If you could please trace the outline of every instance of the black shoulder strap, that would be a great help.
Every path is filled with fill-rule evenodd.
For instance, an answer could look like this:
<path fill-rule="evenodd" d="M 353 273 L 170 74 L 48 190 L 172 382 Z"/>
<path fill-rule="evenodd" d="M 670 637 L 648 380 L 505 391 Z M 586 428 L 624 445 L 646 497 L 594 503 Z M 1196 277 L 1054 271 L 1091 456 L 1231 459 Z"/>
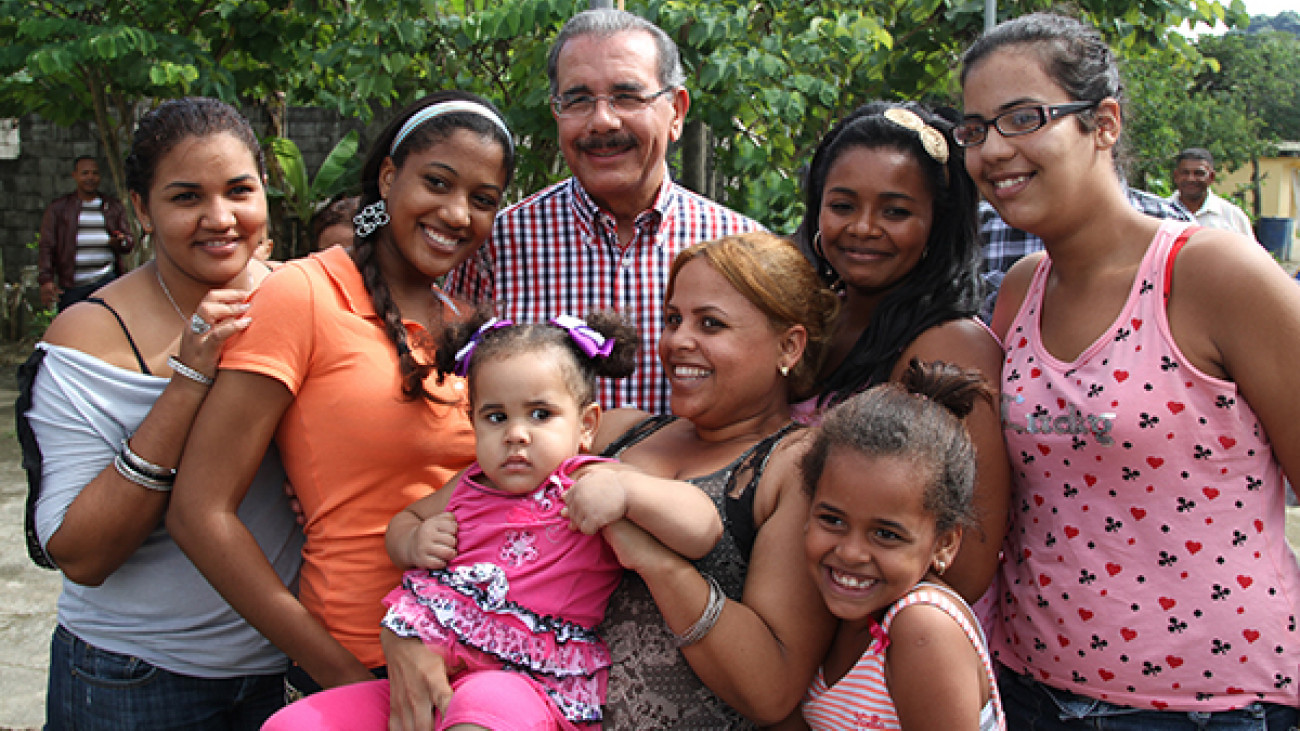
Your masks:
<path fill-rule="evenodd" d="M 631 428 L 604 449 L 599 456 L 613 458 L 617 458 L 627 449 L 634 446 L 676 419 L 674 415 L 656 415 L 644 419 Z"/>
<path fill-rule="evenodd" d="M 26 502 L 24 526 L 29 556 L 34 563 L 43 568 L 54 569 L 58 568 L 41 545 L 35 526 L 36 505 L 40 493 L 42 473 L 42 456 L 33 431 L 27 418 L 27 412 L 32 408 L 32 393 L 33 385 L 46 351 L 38 348 L 17 370 L 17 384 L 19 388 L 19 395 L 15 403 L 15 415 L 17 432 L 22 454 L 22 466 L 26 472 L 28 480 L 28 492 Z"/>
<path fill-rule="evenodd" d="M 125 323 L 119 314 L 106 302 L 102 299 L 97 297 L 89 297 L 84 301 L 100 305 L 105 308 L 115 317 L 133 352 L 136 358 L 141 371 L 145 375 L 153 375 L 146 364 Z"/>
<path fill-rule="evenodd" d="M 772 452 L 785 436 L 803 425 L 792 421 L 754 445 L 739 458 L 729 476 L 724 491 L 724 509 L 729 529 L 743 557 L 748 561 L 752 551 L 757 532 L 753 517 L 753 508 L 758 486 Z M 742 483 L 744 489 L 737 489 Z"/>

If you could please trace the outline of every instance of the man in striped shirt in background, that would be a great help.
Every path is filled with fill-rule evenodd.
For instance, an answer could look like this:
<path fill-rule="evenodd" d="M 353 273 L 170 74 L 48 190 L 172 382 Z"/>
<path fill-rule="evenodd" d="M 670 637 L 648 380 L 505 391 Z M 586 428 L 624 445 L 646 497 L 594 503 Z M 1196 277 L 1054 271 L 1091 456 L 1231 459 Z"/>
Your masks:
<path fill-rule="evenodd" d="M 74 161 L 73 172 L 76 190 L 53 201 L 45 211 L 40 231 L 38 261 L 41 302 L 47 308 L 57 303 L 59 311 L 90 296 L 94 291 L 111 281 L 122 271 L 121 256 L 130 252 L 134 245 L 123 206 L 118 200 L 99 191 L 101 178 L 97 161 L 91 156 L 81 156 Z"/>
<path fill-rule="evenodd" d="M 694 243 L 761 228 L 757 223 L 672 182 L 665 160 L 669 145 L 680 137 L 690 102 L 676 44 L 660 28 L 636 15 L 615 9 L 594 9 L 575 15 L 558 34 L 548 60 L 552 112 L 557 122 L 560 147 L 573 176 L 499 213 L 488 243 L 448 276 L 447 290 L 472 301 L 495 303 L 498 316 L 518 322 L 541 322 L 562 313 L 582 317 L 598 309 L 615 309 L 629 319 L 642 334 L 636 373 L 628 379 L 602 381 L 598 400 L 606 409 L 631 405 L 652 413 L 669 413 L 669 386 L 656 352 L 664 317 L 663 301 L 670 265 L 678 252 Z"/>

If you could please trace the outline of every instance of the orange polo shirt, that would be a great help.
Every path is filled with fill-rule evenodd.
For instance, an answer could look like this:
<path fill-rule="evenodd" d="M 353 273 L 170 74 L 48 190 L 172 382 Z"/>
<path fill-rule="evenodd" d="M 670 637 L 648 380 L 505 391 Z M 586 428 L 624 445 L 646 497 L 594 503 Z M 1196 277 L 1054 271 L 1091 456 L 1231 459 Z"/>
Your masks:
<path fill-rule="evenodd" d="M 474 459 L 474 439 L 468 417 L 463 379 L 451 377 L 439 388 L 431 375 L 427 387 L 448 405 L 402 400 L 397 354 L 386 336 L 358 270 L 342 247 L 335 247 L 283 265 L 264 281 L 252 299 L 250 328 L 229 340 L 220 367 L 262 374 L 280 381 L 296 396 L 279 424 L 275 438 L 290 480 L 304 510 L 306 540 L 299 595 L 302 604 L 368 668 L 385 664 L 379 640 L 383 596 L 399 583 L 400 573 L 387 556 L 383 540 L 388 521 L 400 510 L 437 489 Z M 425 335 L 422 326 L 406 321 L 409 337 Z"/>

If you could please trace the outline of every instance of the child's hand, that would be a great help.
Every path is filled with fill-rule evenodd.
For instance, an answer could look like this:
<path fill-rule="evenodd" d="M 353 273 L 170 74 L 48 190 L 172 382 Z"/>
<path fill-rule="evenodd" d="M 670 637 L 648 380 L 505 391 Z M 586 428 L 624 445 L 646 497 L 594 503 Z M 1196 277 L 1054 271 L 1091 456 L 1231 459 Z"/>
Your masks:
<path fill-rule="evenodd" d="M 678 557 L 653 536 L 638 526 L 627 520 L 617 520 L 603 529 L 602 536 L 614 552 L 620 564 L 627 570 L 639 572 L 649 569 L 658 561 L 671 560 Z"/>
<path fill-rule="evenodd" d="M 413 567 L 434 570 L 444 568 L 457 555 L 457 536 L 458 524 L 454 515 L 450 512 L 445 511 L 426 519 L 411 533 L 407 549 L 406 564 Z"/>
<path fill-rule="evenodd" d="M 618 478 L 618 470 L 607 468 L 593 468 L 585 471 L 564 495 L 565 506 L 560 514 L 569 518 L 572 529 L 591 535 L 626 516 L 628 506 L 628 495 Z"/>

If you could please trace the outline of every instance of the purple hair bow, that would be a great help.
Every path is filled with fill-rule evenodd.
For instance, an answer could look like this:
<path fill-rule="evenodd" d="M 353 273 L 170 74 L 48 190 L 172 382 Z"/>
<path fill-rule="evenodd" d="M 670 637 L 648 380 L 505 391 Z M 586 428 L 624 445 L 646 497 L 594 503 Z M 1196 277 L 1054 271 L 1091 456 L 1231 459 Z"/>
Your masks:
<path fill-rule="evenodd" d="M 570 337 L 589 358 L 608 358 L 612 352 L 615 343 L 591 328 L 585 321 L 580 318 L 569 315 L 560 315 L 551 319 L 550 323 L 567 331 Z"/>
<path fill-rule="evenodd" d="M 455 355 L 456 366 L 453 374 L 464 377 L 468 376 L 469 366 L 472 355 L 482 338 L 488 331 L 513 325 L 511 320 L 502 320 L 494 317 L 481 325 L 471 338 Z"/>

